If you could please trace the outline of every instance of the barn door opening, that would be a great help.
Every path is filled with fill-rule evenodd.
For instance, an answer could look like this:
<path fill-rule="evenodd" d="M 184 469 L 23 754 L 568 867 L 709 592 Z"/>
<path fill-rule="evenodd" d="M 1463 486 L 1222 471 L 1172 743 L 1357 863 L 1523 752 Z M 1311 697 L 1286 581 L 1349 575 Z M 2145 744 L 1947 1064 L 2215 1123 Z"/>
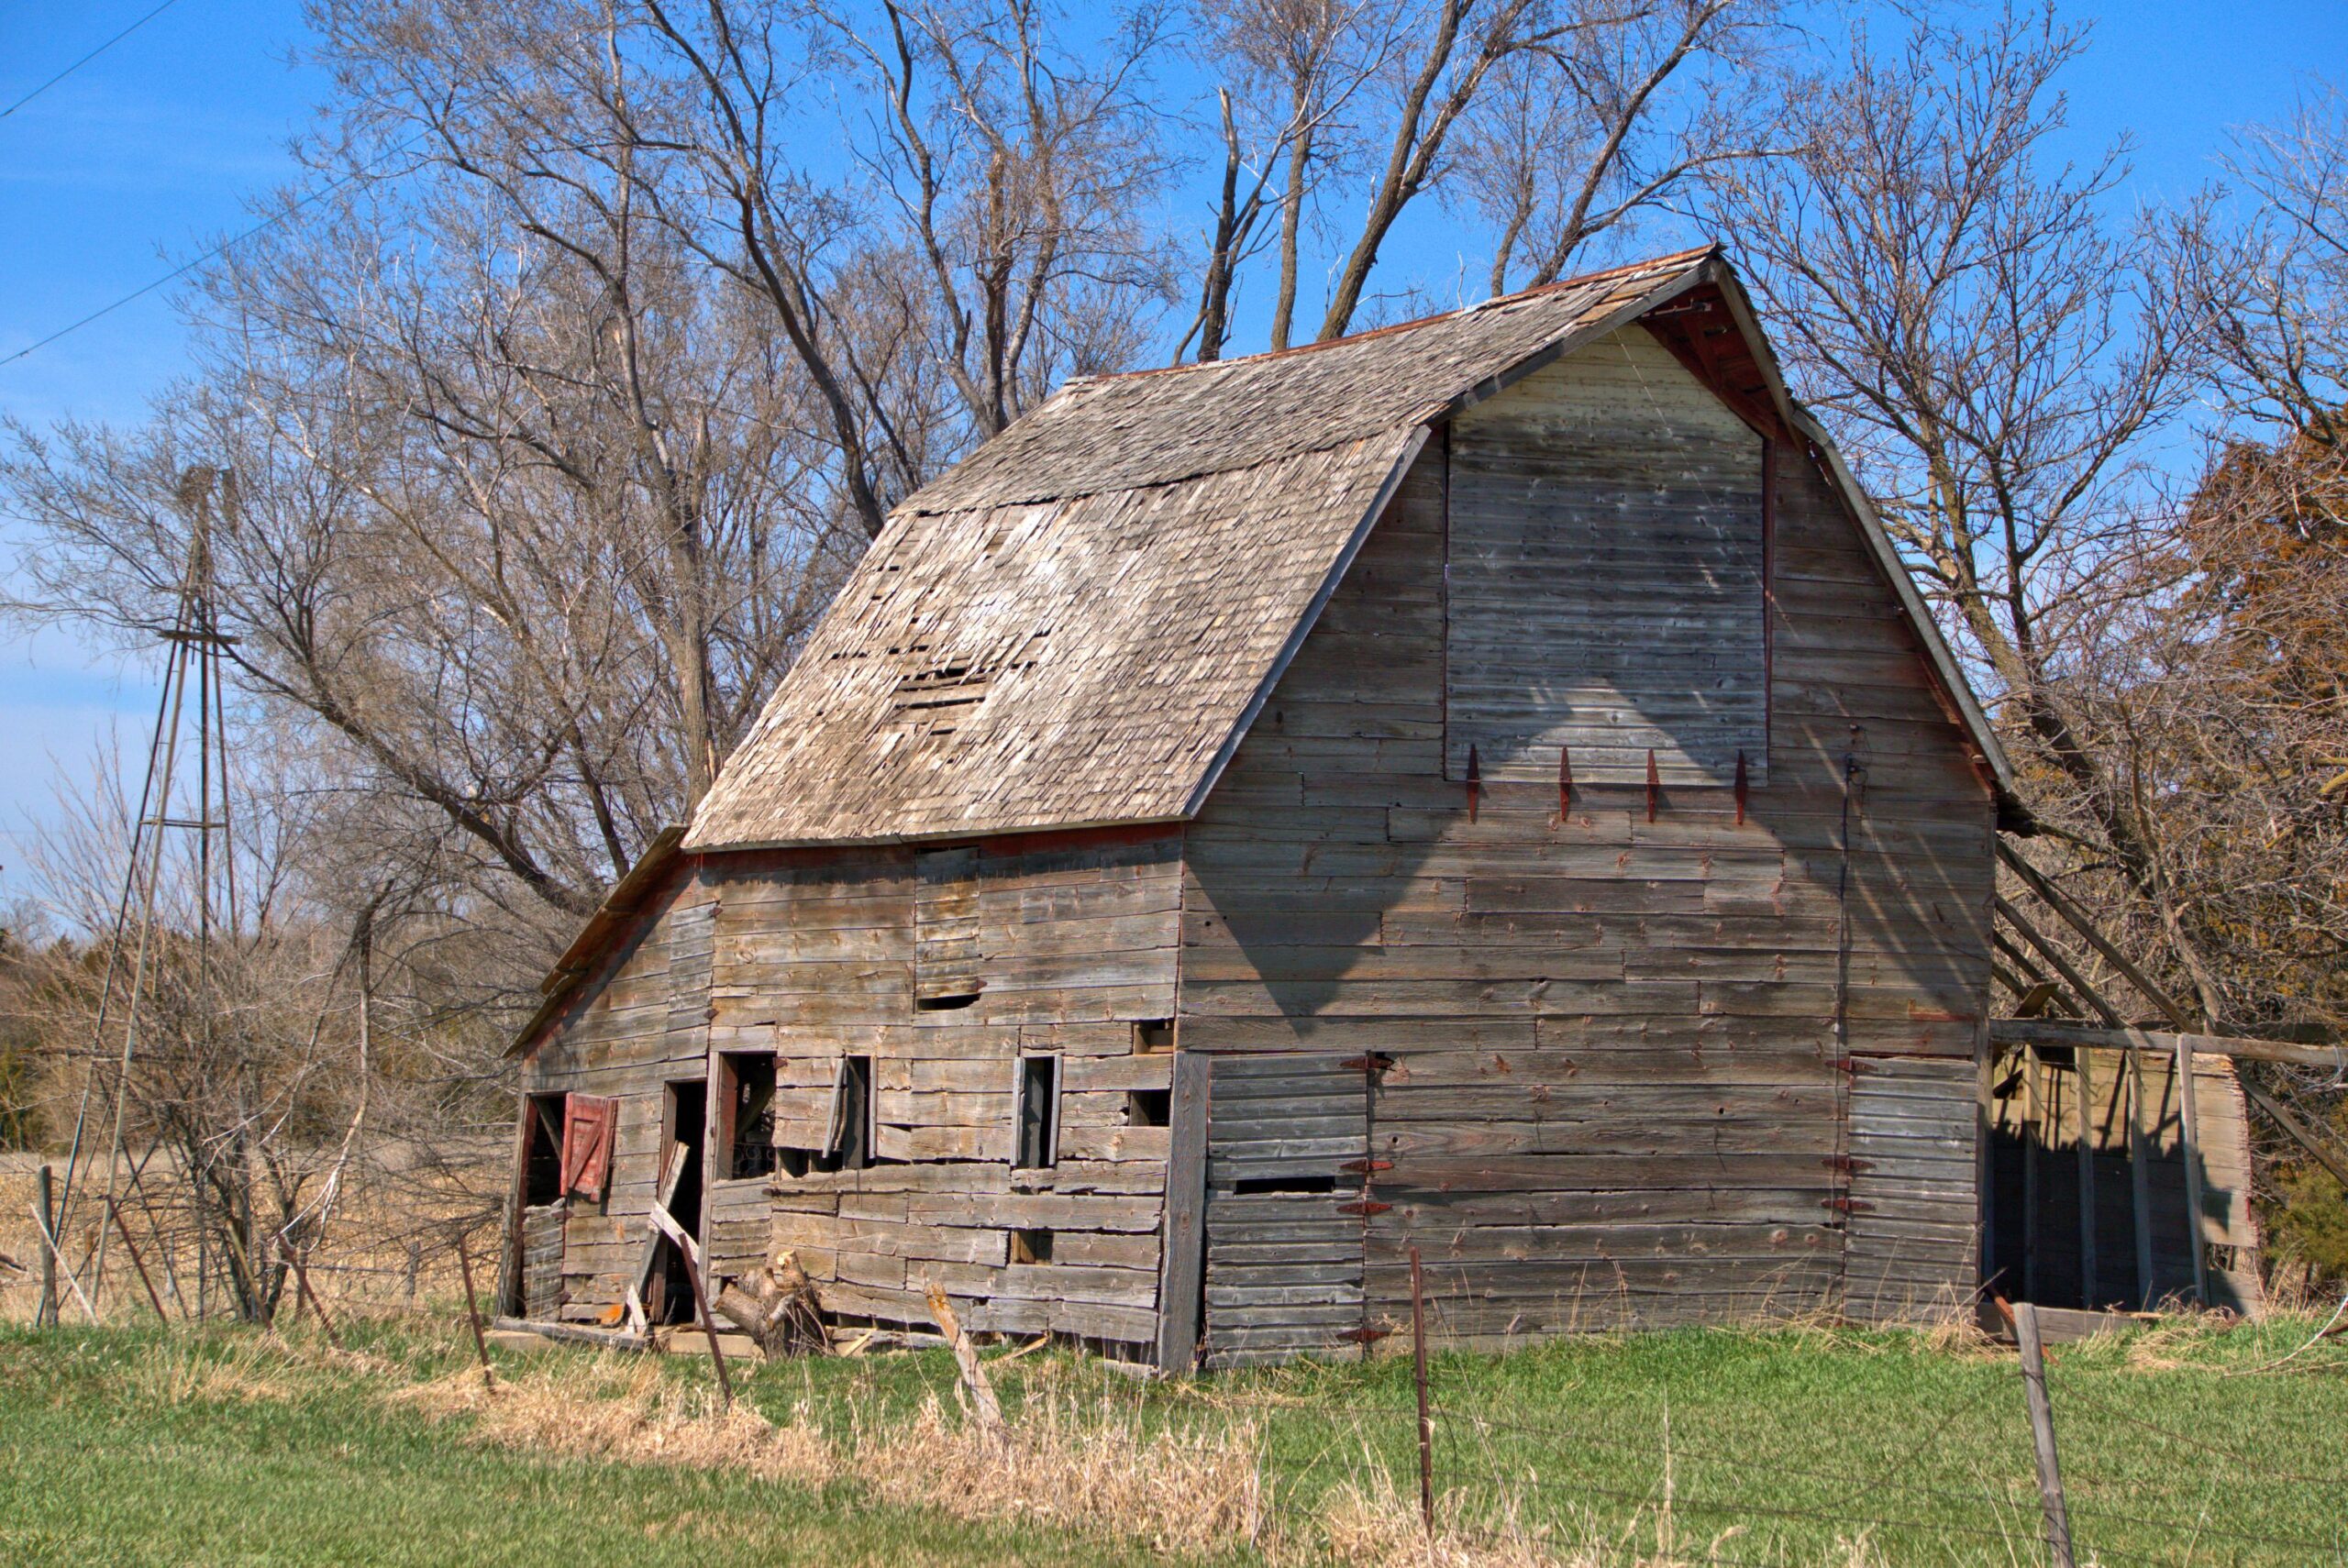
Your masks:
<path fill-rule="evenodd" d="M 2257 1229 L 2249 1204 L 2251 1164 L 2243 1099 L 2230 1059 L 2207 1053 L 2193 1057 L 2190 1124 L 2176 1060 L 2167 1052 L 2024 1043 L 1998 1048 L 1987 1086 L 1986 1275 L 1994 1292 L 2049 1308 L 2106 1311 L 2153 1309 L 2166 1299 L 2195 1300 L 2250 1316 L 2265 1306 L 2256 1266 Z"/>
<path fill-rule="evenodd" d="M 526 1096 L 517 1222 L 514 1230 L 504 1309 L 521 1318 L 552 1319 L 559 1309 L 565 1228 L 563 1136 L 566 1096 L 560 1093 L 538 1093 Z"/>
<path fill-rule="evenodd" d="M 663 1161 L 655 1196 L 686 1235 L 699 1244 L 706 1177 L 706 1129 L 707 1085 L 703 1079 L 672 1081 L 665 1086 Z M 646 1304 L 647 1315 L 654 1324 L 692 1323 L 696 1314 L 690 1264 L 683 1252 L 664 1236 L 657 1247 L 657 1259 Z"/>

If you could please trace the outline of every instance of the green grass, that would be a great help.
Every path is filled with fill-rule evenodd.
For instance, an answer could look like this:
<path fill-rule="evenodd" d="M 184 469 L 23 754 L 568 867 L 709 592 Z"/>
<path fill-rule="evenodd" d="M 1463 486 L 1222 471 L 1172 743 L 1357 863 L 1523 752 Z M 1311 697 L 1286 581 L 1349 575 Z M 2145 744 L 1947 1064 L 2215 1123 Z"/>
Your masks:
<path fill-rule="evenodd" d="M 385 1397 L 391 1386 L 450 1371 L 468 1347 L 441 1329 L 375 1325 L 361 1331 L 396 1372 L 298 1376 L 288 1397 L 169 1400 L 169 1368 L 192 1357 L 233 1357 L 243 1338 L 225 1331 L 168 1342 L 151 1331 L 0 1331 L 0 1562 L 530 1563 L 609 1559 L 640 1568 L 673 1563 L 1115 1562 L 1145 1555 L 1102 1536 L 1083 1540 L 1025 1521 L 972 1525 L 927 1509 L 884 1506 L 846 1483 L 815 1488 L 659 1466 L 550 1460 L 464 1442 L 461 1422 L 437 1422 Z M 1680 1331 L 1558 1342 L 1501 1357 L 1437 1356 L 1433 1372 L 1436 1483 L 1450 1518 L 1542 1530 L 1555 1549 L 1606 1542 L 1610 1562 L 1656 1555 L 1662 1529 L 1688 1562 L 1843 1563 L 1859 1538 L 1890 1564 L 2043 1562 L 2021 1389 L 2011 1355 L 1940 1347 L 1916 1334 L 1807 1330 Z M 2314 1326 L 2288 1319 L 2257 1327 L 2141 1332 L 2055 1349 L 2050 1378 L 2080 1562 L 2180 1565 L 2348 1563 L 2348 1347 L 2327 1342 L 2271 1370 Z M 1409 1537 L 1417 1439 L 1408 1362 L 1398 1357 L 1145 1385 L 1071 1356 L 1042 1353 L 994 1369 L 1013 1418 L 1044 1405 L 1190 1430 L 1256 1422 L 1277 1512 L 1301 1550 L 1335 1490 L 1379 1474 L 1401 1498 L 1394 1529 Z M 952 1397 L 951 1360 L 931 1353 L 795 1363 L 748 1371 L 745 1397 L 775 1421 L 804 1418 L 839 1436 Z M 675 1358 L 663 1370 L 682 1386 L 707 1383 L 707 1365 Z"/>
<path fill-rule="evenodd" d="M 154 1332 L 68 1329 L 43 1334 L 0 1330 L 0 1562 L 17 1567 L 238 1564 L 526 1567 L 605 1562 L 628 1568 L 724 1568 L 730 1564 L 916 1565 L 987 1562 L 1074 1565 L 1143 1560 L 1016 1524 L 973 1526 L 924 1509 L 879 1507 L 848 1485 L 809 1488 L 671 1467 L 551 1461 L 460 1441 L 460 1431 L 385 1401 L 361 1381 L 297 1377 L 293 1398 L 202 1398 L 167 1404 L 141 1369 L 181 1355 L 229 1356 L 235 1339 L 209 1333 L 189 1353 L 161 1345 Z M 408 1357 L 419 1375 L 447 1369 L 449 1355 L 437 1348 Z"/>

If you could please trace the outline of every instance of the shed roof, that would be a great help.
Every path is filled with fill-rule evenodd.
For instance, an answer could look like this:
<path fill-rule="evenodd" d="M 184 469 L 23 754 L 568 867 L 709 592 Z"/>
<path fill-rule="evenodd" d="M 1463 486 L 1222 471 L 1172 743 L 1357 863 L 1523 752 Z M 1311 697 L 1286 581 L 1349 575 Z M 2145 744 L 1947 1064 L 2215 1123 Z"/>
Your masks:
<path fill-rule="evenodd" d="M 1311 347 L 1202 365 L 1075 381 L 898 508 L 696 812 L 685 844 L 692 850 L 839 842 L 881 842 L 1182 818 L 1195 810 L 1435 420 L 1700 282 L 1715 253 L 1708 248 L 1614 269 L 1452 313 Z"/>

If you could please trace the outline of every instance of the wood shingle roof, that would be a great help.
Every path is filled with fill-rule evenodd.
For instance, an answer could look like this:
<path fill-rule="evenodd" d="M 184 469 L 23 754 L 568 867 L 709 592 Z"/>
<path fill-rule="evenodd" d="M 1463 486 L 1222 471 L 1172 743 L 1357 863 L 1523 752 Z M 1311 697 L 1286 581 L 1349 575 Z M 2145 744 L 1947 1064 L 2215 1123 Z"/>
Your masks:
<path fill-rule="evenodd" d="M 1435 422 L 1712 276 L 1717 253 L 1707 248 L 1594 274 L 1445 315 L 1294 350 L 1072 383 L 898 507 L 693 816 L 685 851 L 958 837 L 1185 818 L 1197 809 Z"/>

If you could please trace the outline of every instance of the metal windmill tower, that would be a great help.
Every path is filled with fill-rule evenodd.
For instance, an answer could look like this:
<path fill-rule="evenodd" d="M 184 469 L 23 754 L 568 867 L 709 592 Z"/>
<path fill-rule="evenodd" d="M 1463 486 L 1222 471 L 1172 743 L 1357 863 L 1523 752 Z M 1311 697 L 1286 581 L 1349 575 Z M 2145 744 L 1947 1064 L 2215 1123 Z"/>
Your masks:
<path fill-rule="evenodd" d="M 130 1159 L 131 1110 L 143 1056 L 153 1046 L 155 993 L 165 965 L 178 967 L 190 989 L 199 1048 L 208 1043 L 215 1021 L 216 943 L 239 930 L 222 668 L 224 652 L 234 641 L 217 629 L 212 555 L 216 521 L 234 516 L 233 470 L 197 467 L 183 471 L 174 498 L 188 520 L 188 548 L 172 624 L 159 632 L 166 658 L 138 808 L 129 820 L 128 852 L 108 938 L 91 1053 L 52 1233 L 72 1286 L 93 1313 L 105 1281 L 109 1220 L 124 1237 L 117 1205 L 141 1191 L 152 1150 Z M 192 896 L 188 929 L 172 930 L 158 914 L 159 894 L 182 877 Z M 94 1244 L 78 1260 L 64 1259 L 76 1206 L 95 1205 Z M 202 1186 L 187 1172 L 191 1199 L 201 1205 Z"/>

